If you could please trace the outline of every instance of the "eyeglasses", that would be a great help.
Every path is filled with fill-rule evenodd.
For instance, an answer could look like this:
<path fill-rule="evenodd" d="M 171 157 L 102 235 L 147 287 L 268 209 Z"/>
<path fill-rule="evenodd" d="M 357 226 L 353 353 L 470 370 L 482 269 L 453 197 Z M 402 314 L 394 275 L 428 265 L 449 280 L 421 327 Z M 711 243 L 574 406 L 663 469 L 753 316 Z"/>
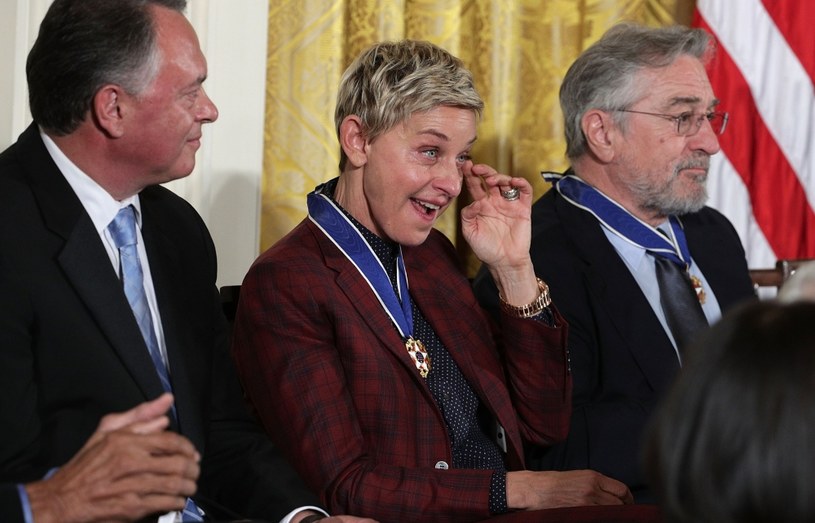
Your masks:
<path fill-rule="evenodd" d="M 730 116 L 725 112 L 708 112 L 700 115 L 690 112 L 686 112 L 676 116 L 672 115 L 654 113 L 623 109 L 617 109 L 614 111 L 647 115 L 658 117 L 668 120 L 674 121 L 676 125 L 676 133 L 681 136 L 691 136 L 696 134 L 701 128 L 705 120 L 709 123 L 714 133 L 718 135 L 723 134 Z"/>

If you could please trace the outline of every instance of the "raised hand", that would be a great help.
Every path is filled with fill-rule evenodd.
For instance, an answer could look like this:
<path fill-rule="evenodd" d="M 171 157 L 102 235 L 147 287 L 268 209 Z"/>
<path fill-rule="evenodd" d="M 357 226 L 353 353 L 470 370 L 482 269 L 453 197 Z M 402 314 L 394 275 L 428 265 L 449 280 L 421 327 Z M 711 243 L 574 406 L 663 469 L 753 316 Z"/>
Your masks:
<path fill-rule="evenodd" d="M 464 179 L 473 202 L 461 210 L 463 236 L 481 261 L 491 266 L 513 265 L 523 265 L 529 257 L 531 230 L 531 214 L 532 188 L 528 181 L 522 178 L 515 178 L 501 174 L 488 165 L 467 163 L 463 167 Z M 516 189 L 520 192 L 517 200 L 507 200 L 500 192 Z"/>
<path fill-rule="evenodd" d="M 463 236 L 479 259 L 488 267 L 501 294 L 508 303 L 520 306 L 534 301 L 539 293 L 530 256 L 532 187 L 526 179 L 501 174 L 488 165 L 466 162 L 462 169 L 466 186 L 474 202 L 461 210 Z M 508 199 L 505 192 L 518 190 L 517 199 Z"/>

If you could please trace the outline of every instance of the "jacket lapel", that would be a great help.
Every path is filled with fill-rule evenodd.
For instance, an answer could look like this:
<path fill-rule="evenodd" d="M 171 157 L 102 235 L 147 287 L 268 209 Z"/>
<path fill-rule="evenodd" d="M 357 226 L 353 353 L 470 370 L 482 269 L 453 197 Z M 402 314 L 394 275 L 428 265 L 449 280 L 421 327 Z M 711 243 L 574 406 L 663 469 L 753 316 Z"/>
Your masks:
<path fill-rule="evenodd" d="M 479 321 L 472 321 L 480 316 L 480 308 L 471 292 L 469 284 L 463 275 L 452 274 L 438 264 L 442 251 L 425 249 L 405 249 L 405 261 L 410 281 L 411 295 L 471 387 L 482 403 L 506 431 L 505 435 L 510 441 L 509 449 L 519 452 L 512 459 L 520 460 L 521 441 L 516 437 L 520 432 L 508 392 L 501 362 L 493 348 L 493 337 L 485 314 Z"/>
<path fill-rule="evenodd" d="M 654 390 L 664 390 L 672 380 L 679 368 L 679 364 L 674 348 L 634 278 L 621 258 L 605 236 L 597 220 L 589 213 L 578 208 L 556 195 L 556 211 L 568 237 L 572 239 L 573 245 L 580 260 L 586 291 L 594 296 L 594 300 L 598 305 L 596 313 L 606 314 L 631 353 Z"/>
<path fill-rule="evenodd" d="M 474 297 L 470 304 L 462 299 L 460 286 L 450 279 L 458 276 L 440 272 L 435 260 L 426 260 L 414 255 L 417 251 L 428 255 L 428 249 L 404 249 L 404 253 L 410 288 L 411 297 L 429 321 L 433 318 L 432 327 L 453 358 L 476 393 L 507 430 L 508 435 L 520 434 L 514 417 L 507 417 L 505 406 L 510 404 L 509 396 L 497 398 L 496 391 L 506 391 L 502 377 L 494 373 L 501 368 L 496 354 L 479 349 L 490 343 L 483 338 L 491 336 L 486 327 L 486 320 L 476 325 L 464 321 L 459 311 L 477 306 Z M 337 284 L 353 305 L 363 320 L 385 348 L 395 354 L 431 404 L 435 402 L 424 379 L 420 377 L 397 332 L 368 285 L 357 270 L 323 233 L 309 221 L 307 225 L 315 236 L 324 256 L 326 265 L 337 273 Z M 521 449 L 521 441 L 512 441 L 513 449 Z M 440 251 L 432 251 L 429 256 L 438 256 Z M 489 389 L 493 393 L 487 394 L 485 389 Z M 520 459 L 518 454 L 513 459 Z"/>
<path fill-rule="evenodd" d="M 425 386 L 406 350 L 404 343 L 365 279 L 361 276 L 356 268 L 346 257 L 311 221 L 307 221 L 307 225 L 314 235 L 322 252 L 327 267 L 336 272 L 336 283 L 355 308 L 372 333 L 377 337 L 385 348 L 393 353 L 420 383 Z"/>
<path fill-rule="evenodd" d="M 487 318 L 480 322 L 471 321 L 479 313 L 473 310 L 475 300 L 465 300 L 469 289 L 467 282 L 463 280 L 465 276 L 440 271 L 434 260 L 423 259 L 423 255 L 430 254 L 438 257 L 438 251 L 420 253 L 412 249 L 405 249 L 405 261 L 410 279 L 410 289 L 412 297 L 470 384 L 482 399 L 486 397 L 483 390 L 485 382 L 490 382 L 496 379 L 503 382 L 502 376 L 496 374 L 496 369 L 501 369 L 497 354 L 483 349 L 492 345 L 492 334 L 487 327 Z M 468 311 L 467 315 L 460 312 Z"/>
<path fill-rule="evenodd" d="M 154 398 L 162 393 L 163 389 L 145 343 L 123 291 L 91 221 L 87 216 L 82 216 L 72 234 L 66 241 L 65 246 L 58 259 L 66 275 L 115 351 L 147 398 Z"/>
<path fill-rule="evenodd" d="M 161 394 L 163 390 L 136 322 L 115 272 L 91 220 L 71 188 L 51 159 L 40 137 L 36 126 L 32 125 L 21 136 L 18 142 L 22 151 L 20 156 L 30 177 L 32 191 L 39 204 L 46 227 L 64 240 L 63 248 L 57 257 L 57 262 L 63 270 L 66 277 L 88 309 L 89 313 L 146 397 L 153 398 Z"/>
<path fill-rule="evenodd" d="M 179 283 L 184 281 L 183 275 L 176 272 L 185 266 L 180 254 L 182 247 L 176 244 L 163 231 L 166 222 L 161 213 L 161 204 L 151 198 L 151 188 L 146 188 L 140 196 L 142 215 L 142 236 L 144 240 L 161 321 L 176 409 L 181 431 L 202 449 L 204 430 L 200 423 L 200 417 L 191 414 L 203 410 L 203 398 L 195 392 L 193 372 L 198 368 L 195 361 L 195 354 L 190 349 L 196 347 L 196 341 L 192 339 L 190 329 L 186 327 L 189 321 L 178 301 Z"/>
<path fill-rule="evenodd" d="M 683 219 L 688 245 L 693 259 L 703 273 L 715 296 L 723 313 L 736 304 L 755 297 L 746 262 L 746 257 L 736 232 L 730 225 L 733 236 L 733 245 L 738 246 L 739 251 L 723 255 L 721 246 L 712 244 L 711 235 L 696 232 L 704 226 L 694 219 Z M 707 224 L 706 227 L 714 227 L 714 224 Z"/>

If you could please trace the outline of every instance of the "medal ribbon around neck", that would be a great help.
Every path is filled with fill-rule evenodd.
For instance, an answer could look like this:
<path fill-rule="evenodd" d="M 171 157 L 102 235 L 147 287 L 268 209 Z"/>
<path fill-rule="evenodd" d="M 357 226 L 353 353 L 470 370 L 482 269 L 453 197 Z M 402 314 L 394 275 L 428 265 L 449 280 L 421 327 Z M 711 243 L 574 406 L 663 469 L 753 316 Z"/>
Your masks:
<path fill-rule="evenodd" d="M 427 376 L 430 370 L 430 357 L 421 341 L 413 338 L 413 321 L 411 300 L 408 291 L 408 282 L 400 245 L 397 260 L 397 279 L 398 297 L 383 265 L 361 233 L 348 219 L 332 200 L 322 192 L 325 185 L 321 185 L 307 196 L 308 215 L 310 220 L 329 238 L 356 268 L 368 284 L 385 312 L 390 318 L 404 340 L 407 351 L 423 378 Z"/>
<path fill-rule="evenodd" d="M 542 173 L 545 180 L 550 182 L 563 197 L 572 204 L 593 214 L 599 221 L 623 239 L 652 253 L 669 259 L 687 271 L 690 266 L 691 258 L 685 235 L 680 220 L 674 216 L 668 217 L 673 239 L 670 239 L 656 229 L 632 215 L 621 206 L 593 187 L 568 172 L 565 174 L 546 172 Z"/>

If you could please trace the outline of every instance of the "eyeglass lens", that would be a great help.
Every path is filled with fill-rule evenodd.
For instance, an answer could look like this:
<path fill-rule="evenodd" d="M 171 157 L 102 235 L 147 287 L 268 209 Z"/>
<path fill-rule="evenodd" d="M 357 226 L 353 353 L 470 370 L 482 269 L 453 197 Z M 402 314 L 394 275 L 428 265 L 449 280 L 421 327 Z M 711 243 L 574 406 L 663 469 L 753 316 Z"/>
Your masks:
<path fill-rule="evenodd" d="M 724 131 L 727 123 L 728 117 L 727 113 L 716 112 L 703 115 L 693 118 L 681 118 L 677 120 L 677 133 L 683 135 L 692 135 L 699 131 L 705 120 L 709 122 L 714 133 L 720 136 Z"/>

